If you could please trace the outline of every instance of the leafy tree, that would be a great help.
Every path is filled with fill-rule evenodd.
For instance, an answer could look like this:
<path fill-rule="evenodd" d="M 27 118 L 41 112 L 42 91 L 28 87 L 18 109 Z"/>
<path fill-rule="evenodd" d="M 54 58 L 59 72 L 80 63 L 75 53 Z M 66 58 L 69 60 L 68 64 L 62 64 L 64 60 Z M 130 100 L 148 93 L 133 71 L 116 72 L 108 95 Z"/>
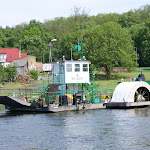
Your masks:
<path fill-rule="evenodd" d="M 0 30 L 0 48 L 4 48 L 6 44 L 6 38 L 3 32 Z"/>
<path fill-rule="evenodd" d="M 16 75 L 16 66 L 13 66 L 9 65 L 5 68 L 4 69 L 4 70 L 7 74 L 7 79 L 8 81 L 12 81 L 13 79 Z"/>
<path fill-rule="evenodd" d="M 58 58 L 60 58 L 61 56 L 61 59 L 64 54 L 66 59 L 71 59 L 71 49 L 72 47 L 73 55 L 73 59 L 78 59 L 80 58 L 78 54 L 75 50 L 75 47 L 78 41 L 78 39 L 82 39 L 83 37 L 83 36 L 82 32 L 73 32 L 75 33 L 71 33 L 63 36 L 60 40 L 60 52 L 58 54 Z"/>
<path fill-rule="evenodd" d="M 105 23 L 110 21 L 115 22 L 117 23 L 119 19 L 119 14 L 114 13 L 106 14 L 100 14 L 102 13 L 99 14 L 96 16 L 97 24 L 100 24 L 101 25 Z"/>
<path fill-rule="evenodd" d="M 0 73 L 1 71 L 0 76 L 0 83 L 4 84 L 5 82 L 6 81 L 7 81 L 8 74 L 6 74 L 8 73 L 4 71 L 4 67 L 0 64 Z"/>
<path fill-rule="evenodd" d="M 38 80 L 37 79 L 39 75 L 38 71 L 34 70 L 30 70 L 29 72 L 32 79 L 33 78 L 34 80 Z"/>
<path fill-rule="evenodd" d="M 88 22 L 83 22 L 76 25 L 77 32 L 78 31 L 88 30 L 96 26 L 97 25 L 95 21 L 91 20 L 86 21 Z"/>
<path fill-rule="evenodd" d="M 142 24 L 135 25 L 130 28 L 129 29 L 130 32 L 132 36 L 133 41 L 134 39 L 134 44 L 137 50 L 137 52 L 139 56 L 139 61 L 138 59 L 139 66 L 150 66 L 150 61 L 149 63 L 150 55 L 150 19 L 147 19 L 145 23 L 144 21 Z"/>
<path fill-rule="evenodd" d="M 41 61 L 42 53 L 41 49 L 44 49 L 44 54 L 45 62 L 49 62 L 49 50 L 48 46 L 49 42 L 53 39 L 58 39 L 54 46 L 52 50 L 52 54 L 53 58 L 59 59 L 63 55 L 65 55 L 67 59 L 70 59 L 70 55 L 71 47 L 74 51 L 75 42 L 82 39 L 85 32 L 85 39 L 90 39 L 94 38 L 98 35 L 97 39 L 102 38 L 101 41 L 104 40 L 103 37 L 104 27 L 100 27 L 101 32 L 98 29 L 100 35 L 97 34 L 95 30 L 97 25 L 102 25 L 102 26 L 110 21 L 112 22 L 119 23 L 122 27 L 127 28 L 132 36 L 133 41 L 136 48 L 137 46 L 139 57 L 138 63 L 139 61 L 140 66 L 150 66 L 149 60 L 150 56 L 149 55 L 149 29 L 150 5 L 146 5 L 136 10 L 132 10 L 128 12 L 121 14 L 112 13 L 108 14 L 99 14 L 95 16 L 89 16 L 89 12 L 82 8 L 74 7 L 71 14 L 69 18 L 62 17 L 58 17 L 51 20 L 46 20 L 43 24 L 35 20 L 31 20 L 29 24 L 21 24 L 11 28 L 7 26 L 6 28 L 0 27 L 0 48 L 21 48 L 22 52 L 26 53 L 30 55 L 36 56 L 37 61 Z M 79 57 L 78 52 L 73 52 L 73 58 L 78 59 Z M 110 45 L 116 45 L 112 39 Z M 88 41 L 88 45 L 92 41 Z M 101 47 L 102 47 L 104 43 L 101 43 Z M 113 29 L 114 33 L 117 32 Z M 92 37 L 88 37 L 89 34 Z M 118 63 L 118 66 L 122 64 Z M 111 35 L 113 33 L 110 31 Z M 120 35 L 117 36 L 120 37 Z M 92 33 L 93 30 L 93 35 Z"/>
<path fill-rule="evenodd" d="M 119 24 L 123 27 L 127 27 L 125 28 L 130 27 L 133 25 L 138 24 L 141 22 L 140 15 L 132 11 L 129 11 L 129 12 L 122 14 L 119 18 Z"/>
<path fill-rule="evenodd" d="M 140 8 L 136 10 L 135 9 L 135 13 L 137 13 L 140 17 L 141 21 L 144 22 L 148 19 L 150 18 L 150 5 L 149 4 L 144 6 L 143 6 Z"/>
<path fill-rule="evenodd" d="M 129 68 L 134 67 L 136 66 L 135 61 L 136 57 L 135 56 L 135 52 L 133 48 L 133 42 L 129 33 L 127 29 L 123 28 L 118 24 L 113 22 L 109 22 L 102 25 L 103 26 L 98 26 L 94 28 L 87 32 L 84 36 L 84 41 L 89 43 L 87 45 L 88 54 L 87 56 L 90 61 L 98 68 L 101 67 L 105 67 L 107 75 L 110 75 L 110 71 L 112 67 L 116 67 L 120 66 Z"/>
<path fill-rule="evenodd" d="M 41 52 L 40 52 L 43 47 L 45 48 L 45 42 L 43 40 L 43 29 L 41 23 L 36 21 L 37 20 L 34 20 L 30 21 L 29 25 L 27 25 L 24 27 L 23 38 L 21 40 L 21 45 L 23 52 L 25 52 L 29 55 L 31 55 L 36 56 L 37 60 L 37 61 L 41 61 Z"/>

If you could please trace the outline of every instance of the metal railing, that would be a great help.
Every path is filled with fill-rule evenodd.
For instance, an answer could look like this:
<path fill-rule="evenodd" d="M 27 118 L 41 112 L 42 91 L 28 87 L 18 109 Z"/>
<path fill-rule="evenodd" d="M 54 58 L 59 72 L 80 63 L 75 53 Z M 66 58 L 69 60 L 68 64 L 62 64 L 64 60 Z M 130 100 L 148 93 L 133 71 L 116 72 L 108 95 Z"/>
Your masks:
<path fill-rule="evenodd" d="M 46 105 L 53 104 L 62 106 L 64 103 L 64 99 L 67 99 L 67 105 L 72 105 L 75 95 L 74 96 L 74 92 L 68 89 L 66 90 L 58 91 L 54 92 L 40 91 L 28 91 L 27 94 L 24 90 L 24 92 L 12 92 L 7 95 L 12 96 L 18 97 L 19 96 L 27 97 L 28 101 L 28 102 L 32 103 L 34 101 L 32 100 L 38 101 L 40 99 L 44 99 Z M 84 95 L 86 96 L 86 100 L 91 103 L 101 103 L 101 96 L 104 95 L 111 97 L 113 90 L 111 89 L 87 89 L 85 86 L 84 89 L 81 90 L 81 89 L 77 92 L 80 96 L 80 103 L 83 103 L 84 98 L 83 100 Z"/>
<path fill-rule="evenodd" d="M 37 101 L 40 99 L 45 99 L 46 106 L 47 105 L 52 104 L 59 105 L 63 105 L 64 98 L 67 98 L 68 100 L 68 105 L 73 104 L 74 92 L 76 91 L 71 91 L 71 89 L 70 88 L 66 89 L 62 89 L 61 91 L 52 92 L 48 92 L 48 88 L 50 83 L 51 83 L 52 77 L 51 79 L 49 75 L 46 80 L 43 80 L 43 82 L 40 86 L 35 89 L 0 89 L 0 95 L 4 95 L 15 96 L 15 97 L 20 96 L 27 97 L 28 101 L 28 102 L 32 103 L 33 100 Z M 86 94 L 86 100 L 87 100 L 92 103 L 102 102 L 101 101 L 101 96 L 104 95 L 111 97 L 113 90 L 111 89 L 97 87 L 99 86 L 94 83 L 93 81 L 90 86 L 90 84 L 82 84 L 83 86 L 83 88 L 78 88 L 78 92 L 81 96 L 81 103 L 83 102 L 83 98 Z M 77 86 L 81 87 L 81 83 Z M 93 79 L 94 82 L 94 77 L 92 77 Z M 68 83 L 68 87 L 70 86 Z"/>

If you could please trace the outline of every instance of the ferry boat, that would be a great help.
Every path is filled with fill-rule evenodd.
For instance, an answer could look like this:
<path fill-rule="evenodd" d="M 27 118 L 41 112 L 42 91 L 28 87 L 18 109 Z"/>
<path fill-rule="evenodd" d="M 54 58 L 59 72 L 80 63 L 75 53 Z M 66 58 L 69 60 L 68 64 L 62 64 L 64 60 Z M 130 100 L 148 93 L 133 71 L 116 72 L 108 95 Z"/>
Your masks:
<path fill-rule="evenodd" d="M 52 64 L 53 66 L 52 75 L 48 74 L 48 79 L 47 81 L 43 81 L 43 86 L 37 90 L 31 93 L 14 93 L 10 95 L 4 96 L 0 96 L 0 104 L 4 104 L 6 109 L 13 111 L 23 111 L 46 112 L 56 112 L 74 110 L 81 110 L 98 109 L 105 108 L 107 107 L 103 104 L 111 98 L 112 93 L 112 89 L 102 88 L 100 88 L 95 84 L 94 79 L 94 74 L 90 74 L 89 69 L 91 62 L 86 60 L 84 56 L 82 55 L 86 52 L 83 52 L 82 45 L 82 40 L 80 44 L 79 42 L 75 49 L 81 54 L 81 58 L 78 60 L 66 60 L 65 58 L 57 60 Z M 106 100 L 102 100 L 101 97 L 103 97 L 106 96 Z"/>

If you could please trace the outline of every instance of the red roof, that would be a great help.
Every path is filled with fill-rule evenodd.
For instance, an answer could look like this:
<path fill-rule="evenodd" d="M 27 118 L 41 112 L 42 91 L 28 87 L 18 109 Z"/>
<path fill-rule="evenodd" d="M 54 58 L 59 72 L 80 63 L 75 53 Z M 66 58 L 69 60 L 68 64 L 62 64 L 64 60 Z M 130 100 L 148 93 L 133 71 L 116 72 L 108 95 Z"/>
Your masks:
<path fill-rule="evenodd" d="M 21 57 L 23 57 L 27 56 L 27 53 L 21 53 Z"/>
<path fill-rule="evenodd" d="M 14 60 L 19 58 L 23 56 L 23 57 L 28 55 L 26 53 L 22 53 L 21 55 L 21 51 L 17 48 L 3 48 L 1 49 L 0 50 L 0 54 L 6 54 L 6 61 L 8 62 L 12 62 Z M 19 55 L 20 53 L 20 57 Z"/>

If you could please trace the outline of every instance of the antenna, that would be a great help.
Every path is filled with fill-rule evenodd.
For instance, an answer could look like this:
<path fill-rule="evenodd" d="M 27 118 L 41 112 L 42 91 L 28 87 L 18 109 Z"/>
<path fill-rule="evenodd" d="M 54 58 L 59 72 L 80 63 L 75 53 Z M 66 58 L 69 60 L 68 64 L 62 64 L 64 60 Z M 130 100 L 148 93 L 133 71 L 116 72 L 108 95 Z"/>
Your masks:
<path fill-rule="evenodd" d="M 83 45 L 84 44 L 88 44 L 86 43 L 82 43 L 82 41 L 81 39 L 81 43 L 79 43 L 79 39 L 78 40 L 78 45 L 76 45 L 75 50 L 77 50 L 80 55 L 81 53 L 81 60 L 86 60 L 83 58 L 83 54 L 88 52 L 83 52 L 82 46 L 83 48 L 82 44 Z M 81 44 L 81 46 L 79 45 L 80 44 Z"/>

